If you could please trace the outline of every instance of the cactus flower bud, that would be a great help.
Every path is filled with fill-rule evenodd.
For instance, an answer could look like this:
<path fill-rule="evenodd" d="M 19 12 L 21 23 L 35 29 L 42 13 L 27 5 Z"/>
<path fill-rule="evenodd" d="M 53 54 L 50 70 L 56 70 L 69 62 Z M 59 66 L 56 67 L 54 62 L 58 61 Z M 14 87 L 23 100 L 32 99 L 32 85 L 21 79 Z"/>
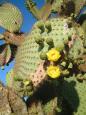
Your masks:
<path fill-rule="evenodd" d="M 42 60 L 46 60 L 47 58 L 46 52 L 42 52 L 40 53 L 40 57 Z"/>
<path fill-rule="evenodd" d="M 53 39 L 51 38 L 47 38 L 46 41 L 47 44 L 49 45 L 53 45 Z"/>

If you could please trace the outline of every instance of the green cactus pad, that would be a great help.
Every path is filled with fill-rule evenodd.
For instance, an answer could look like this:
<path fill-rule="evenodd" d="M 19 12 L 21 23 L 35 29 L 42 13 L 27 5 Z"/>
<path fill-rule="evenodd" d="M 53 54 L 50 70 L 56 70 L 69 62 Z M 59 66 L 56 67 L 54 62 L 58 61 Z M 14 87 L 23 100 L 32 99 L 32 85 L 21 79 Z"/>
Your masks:
<path fill-rule="evenodd" d="M 72 40 L 72 36 L 74 36 L 76 32 L 78 37 L 80 37 L 80 36 L 77 32 L 74 26 L 70 27 L 68 26 L 69 18 L 68 19 L 62 18 L 57 18 L 55 19 L 51 19 L 47 21 L 44 22 L 42 26 L 43 26 L 45 31 L 43 32 L 41 32 L 41 30 L 38 25 L 39 25 L 41 21 L 38 21 L 33 27 L 31 32 L 27 36 L 25 40 L 18 49 L 18 51 L 16 57 L 14 69 L 14 76 L 19 76 L 19 78 L 26 79 L 31 79 L 33 83 L 34 86 L 38 86 L 36 85 L 43 81 L 43 79 L 46 79 L 46 73 L 45 69 L 42 64 L 45 61 L 40 58 L 40 54 L 43 52 L 47 52 L 53 47 L 59 49 L 59 51 L 65 50 L 64 49 L 67 44 L 68 46 L 69 39 L 69 35 Z M 37 44 L 35 40 L 36 37 L 40 37 L 40 38 L 44 39 L 42 45 Z M 49 44 L 46 43 L 46 39 L 50 39 L 49 38 L 53 40 L 53 46 Z M 52 30 L 48 32 L 46 26 L 46 25 L 48 22 L 50 26 L 51 25 Z M 15 89 L 16 89 L 18 81 L 14 81 L 14 85 Z M 66 43 L 65 41 L 66 39 Z M 44 76 L 45 74 L 45 78 Z"/>
<path fill-rule="evenodd" d="M 18 8 L 13 5 L 9 3 L 4 3 L 6 4 L 2 4 L 0 7 L 0 26 L 6 29 L 7 30 L 11 31 L 9 32 L 14 32 L 19 31 L 20 28 L 22 24 L 22 19 L 23 21 L 22 16 L 22 15 Z"/>
<path fill-rule="evenodd" d="M 11 69 L 6 75 L 6 85 L 10 87 L 12 87 L 12 81 L 13 73 L 13 69 Z"/>
<path fill-rule="evenodd" d="M 68 79 L 67 77 L 63 83 L 62 88 L 62 94 L 63 96 L 69 104 L 71 108 L 72 109 L 74 114 L 72 115 L 85 115 L 86 113 L 86 105 L 85 107 L 86 103 L 86 81 L 81 82 L 83 83 L 77 81 L 75 77 L 75 76 L 69 78 Z"/>
<path fill-rule="evenodd" d="M 82 5 L 86 5 L 85 1 L 83 0 L 54 0 L 53 4 L 52 5 L 52 10 L 53 12 L 57 12 L 61 11 L 61 13 L 66 14 L 64 13 L 69 14 L 73 13 L 77 14 L 81 11 L 79 10 L 84 6 Z M 44 0 L 47 2 L 51 2 L 51 0 Z"/>
<path fill-rule="evenodd" d="M 70 49 L 69 54 L 69 58 L 74 59 L 80 58 L 78 57 L 81 56 L 83 54 L 84 50 L 83 43 L 81 39 L 76 39 L 74 42 L 74 44 L 72 48 Z"/>

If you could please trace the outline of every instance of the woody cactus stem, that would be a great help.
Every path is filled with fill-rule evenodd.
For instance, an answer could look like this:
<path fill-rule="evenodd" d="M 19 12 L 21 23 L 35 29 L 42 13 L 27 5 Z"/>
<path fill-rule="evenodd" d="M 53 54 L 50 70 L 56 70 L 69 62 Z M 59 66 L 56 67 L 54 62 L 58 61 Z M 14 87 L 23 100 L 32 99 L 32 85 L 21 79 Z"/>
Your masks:
<path fill-rule="evenodd" d="M 21 115 L 28 115 L 27 109 L 25 104 L 16 93 L 15 91 L 9 88 L 7 88 L 4 86 L 3 85 L 0 81 L 0 115 L 19 115 L 21 112 Z"/>
<path fill-rule="evenodd" d="M 17 34 L 7 31 L 2 35 L 2 33 L 0 37 L 2 39 L 0 40 L 5 40 L 5 44 L 1 45 L 0 46 L 0 66 L 3 66 L 7 64 L 14 59 L 18 46 L 22 45 L 21 44 L 24 40 L 24 34 L 23 33 L 19 33 Z"/>
<path fill-rule="evenodd" d="M 24 34 L 22 33 L 17 34 L 9 32 L 10 31 L 7 31 L 3 34 L 5 42 L 9 44 L 12 44 L 18 46 L 24 41 Z"/>

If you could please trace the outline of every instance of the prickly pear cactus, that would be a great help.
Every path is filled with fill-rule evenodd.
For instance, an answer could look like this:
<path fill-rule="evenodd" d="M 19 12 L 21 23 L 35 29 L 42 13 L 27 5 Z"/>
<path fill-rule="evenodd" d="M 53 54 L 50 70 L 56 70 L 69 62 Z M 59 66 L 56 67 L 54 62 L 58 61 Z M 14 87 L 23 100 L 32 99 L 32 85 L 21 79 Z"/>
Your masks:
<path fill-rule="evenodd" d="M 54 0 L 46 0 L 44 1 L 49 2 L 53 1 L 52 8 L 53 13 L 54 12 L 58 12 L 62 14 L 64 14 L 68 16 L 72 14 L 73 13 L 77 15 L 80 11 L 81 8 L 85 5 L 86 5 L 86 1 L 82 0 L 58 0 L 60 1 L 56 0 L 52 1 Z"/>
<path fill-rule="evenodd" d="M 11 35 L 10 39 L 12 44 L 12 40 L 13 39 L 13 43 L 17 43 L 18 48 L 16 55 L 15 61 L 15 65 L 12 71 L 7 74 L 7 85 L 15 89 L 20 97 L 29 96 L 29 100 L 27 100 L 27 106 L 29 114 L 34 115 L 38 114 L 39 115 L 56 115 L 57 113 L 60 115 L 70 115 L 85 115 L 86 113 L 86 109 L 85 105 L 86 95 L 85 97 L 86 87 L 85 83 L 86 77 L 86 47 L 85 40 L 86 42 L 85 33 L 85 21 L 82 25 L 82 26 L 75 22 L 75 14 L 79 14 L 81 7 L 85 5 L 85 1 L 71 0 L 47 0 L 45 6 L 39 11 L 36 6 L 33 2 L 32 0 L 26 0 L 27 5 L 29 9 L 39 21 L 36 22 L 33 27 L 31 31 L 27 36 L 22 36 L 26 38 L 20 43 L 21 37 L 17 35 L 10 33 L 11 32 L 18 32 L 21 24 L 22 22 L 21 13 L 17 10 L 15 6 L 9 4 L 1 5 L 1 10 L 0 11 L 3 11 L 3 15 L 2 13 L 0 21 L 1 26 L 9 31 L 11 31 L 4 34 L 6 38 Z M 54 13 L 58 12 L 59 16 L 60 17 L 54 18 L 48 18 L 52 11 Z M 7 55 L 7 63 L 8 61 L 10 56 Z M 11 54 L 10 49 L 8 54 L 12 55 Z M 8 23 L 7 20 L 7 16 L 8 18 Z M 9 27 L 9 23 L 10 21 L 10 25 Z M 7 15 L 9 14 L 10 16 Z M 2 40 L 2 35 L 1 38 Z M 2 52 L 1 55 L 2 57 Z"/>
<path fill-rule="evenodd" d="M 1 26 L 7 30 L 9 30 L 11 32 L 15 32 L 19 30 L 22 24 L 22 17 L 21 13 L 17 7 L 9 3 L 5 3 L 7 4 L 2 4 L 0 7 L 0 26 Z"/>
<path fill-rule="evenodd" d="M 57 13 L 57 11 L 59 15 L 70 16 L 70 15 L 74 15 L 75 18 L 76 16 L 80 11 L 81 8 L 85 5 L 86 5 L 86 2 L 83 0 L 58 0 L 60 1 L 56 0 L 45 0 L 45 5 L 40 9 L 39 10 L 36 6 L 36 3 L 33 2 L 33 0 L 26 0 L 26 4 L 25 2 L 27 9 L 29 9 L 29 10 L 35 17 L 36 18 L 39 20 L 41 19 L 44 20 L 48 19 L 52 12 L 53 13 Z M 48 13 L 45 13 L 46 12 Z"/>
<path fill-rule="evenodd" d="M 21 87 L 24 87 L 23 82 L 20 81 L 27 80 L 28 82 L 30 81 L 35 88 L 39 86 L 39 84 L 43 83 L 43 81 L 44 81 L 48 78 L 47 73 L 46 67 L 47 68 L 49 64 L 49 60 L 46 59 L 46 52 L 49 52 L 52 48 L 56 49 L 60 52 L 63 52 L 62 56 L 63 55 L 65 55 L 67 51 L 70 59 L 72 58 L 72 60 L 79 58 L 79 56 L 83 54 L 84 50 L 83 44 L 81 39 L 81 35 L 78 32 L 74 26 L 74 25 L 70 19 L 71 18 L 58 18 L 54 19 L 51 19 L 47 21 L 43 22 L 44 21 L 38 21 L 34 26 L 32 29 L 32 30 L 29 35 L 28 34 L 25 40 L 21 45 L 18 50 L 16 57 L 15 65 L 14 70 L 14 77 L 13 79 L 17 78 L 22 80 L 16 80 L 18 81 L 13 80 L 14 82 L 14 88 L 17 89 L 21 89 Z M 77 47 L 73 46 L 74 39 L 79 41 L 81 45 L 80 45 Z M 79 52 L 80 48 L 83 49 L 82 52 Z M 79 28 L 81 28 L 76 25 L 77 29 Z M 71 52 L 74 52 L 73 56 Z M 77 54 L 75 55 L 74 55 L 75 53 Z M 68 51 L 69 48 L 69 53 Z M 73 51 L 71 50 L 74 49 Z M 77 44 L 79 44 L 78 42 Z M 83 32 L 82 33 L 83 35 Z M 77 53 L 78 52 L 78 55 Z M 65 56 L 64 57 L 65 59 Z"/>

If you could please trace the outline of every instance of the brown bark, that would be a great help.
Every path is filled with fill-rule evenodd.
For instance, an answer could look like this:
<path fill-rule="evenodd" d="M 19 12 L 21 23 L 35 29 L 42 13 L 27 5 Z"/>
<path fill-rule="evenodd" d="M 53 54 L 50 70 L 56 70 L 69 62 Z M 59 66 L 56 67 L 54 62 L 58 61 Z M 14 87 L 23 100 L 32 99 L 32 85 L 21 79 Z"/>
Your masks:
<path fill-rule="evenodd" d="M 25 37 L 23 33 L 19 34 L 12 33 L 8 31 L 7 31 L 2 35 L 4 35 L 4 39 L 6 43 L 11 44 L 18 46 L 24 41 L 24 37 Z"/>
<path fill-rule="evenodd" d="M 22 99 L 15 93 L 16 92 L 11 89 L 4 87 L 0 82 L 0 115 L 21 115 L 19 114 L 24 115 L 28 115 L 26 106 Z"/>

